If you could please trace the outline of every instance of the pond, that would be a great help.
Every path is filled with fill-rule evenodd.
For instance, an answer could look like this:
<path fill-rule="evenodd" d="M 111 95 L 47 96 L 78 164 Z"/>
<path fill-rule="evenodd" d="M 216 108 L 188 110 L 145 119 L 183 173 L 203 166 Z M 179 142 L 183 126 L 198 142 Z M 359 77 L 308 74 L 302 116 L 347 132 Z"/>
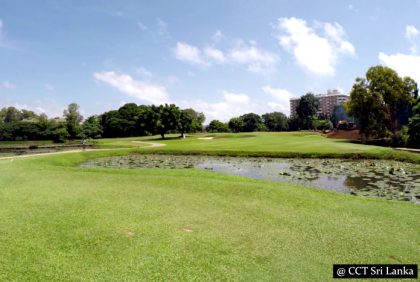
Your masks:
<path fill-rule="evenodd" d="M 273 181 L 300 184 L 320 189 L 349 194 L 405 201 L 410 201 L 420 204 L 420 165 L 395 161 L 377 160 L 318 159 L 290 159 L 268 158 L 247 158 L 200 156 L 168 155 L 139 155 L 117 156 L 90 160 L 80 166 L 86 168 L 157 168 L 176 169 L 191 168 L 211 170 L 217 172 Z"/>

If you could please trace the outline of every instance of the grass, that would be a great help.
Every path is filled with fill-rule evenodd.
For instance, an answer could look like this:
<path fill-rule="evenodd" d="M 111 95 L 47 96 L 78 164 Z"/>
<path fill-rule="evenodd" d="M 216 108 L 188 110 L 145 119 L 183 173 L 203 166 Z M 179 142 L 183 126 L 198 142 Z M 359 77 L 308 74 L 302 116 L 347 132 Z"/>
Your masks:
<path fill-rule="evenodd" d="M 142 137 L 106 139 L 102 139 L 98 140 L 99 146 L 104 148 L 127 147 L 133 148 L 146 145 L 130 142 L 137 140 L 165 144 L 168 146 L 155 148 L 148 148 L 154 152 L 176 154 L 196 154 L 219 155 L 242 156 L 288 157 L 355 158 L 393 159 L 420 163 L 420 154 L 396 150 L 388 147 L 384 147 L 352 143 L 342 139 L 338 139 L 326 138 L 317 133 L 311 132 L 285 132 L 283 133 L 264 133 L 216 134 L 194 134 L 185 139 L 173 138 L 166 140 L 162 140 L 158 137 Z M 198 139 L 209 136 L 215 139 L 208 140 Z M 169 135 L 170 138 L 178 135 Z"/>
<path fill-rule="evenodd" d="M 287 184 L 275 183 L 191 169 L 179 170 L 146 169 L 126 170 L 80 169 L 76 165 L 90 158 L 133 153 L 140 144 L 130 142 L 139 138 L 100 141 L 103 147 L 128 146 L 133 148 L 8 160 L 0 160 L 0 269 L 0 281 L 7 281 L 189 281 L 241 280 L 252 281 L 332 281 L 332 263 L 419 263 L 420 243 L 420 207 L 416 204 L 355 197 Z M 276 141 L 276 134 L 256 134 L 256 137 L 203 140 L 195 139 L 161 141 L 169 145 L 159 150 L 186 152 L 189 148 L 201 152 L 227 152 L 231 150 L 239 152 L 274 152 L 288 149 L 294 143 L 305 152 L 328 152 L 345 149 L 349 152 L 375 151 L 379 148 L 322 139 L 319 135 L 291 135 Z M 312 145 L 305 145 L 302 139 L 310 140 Z M 260 138 L 260 147 L 255 138 Z"/>

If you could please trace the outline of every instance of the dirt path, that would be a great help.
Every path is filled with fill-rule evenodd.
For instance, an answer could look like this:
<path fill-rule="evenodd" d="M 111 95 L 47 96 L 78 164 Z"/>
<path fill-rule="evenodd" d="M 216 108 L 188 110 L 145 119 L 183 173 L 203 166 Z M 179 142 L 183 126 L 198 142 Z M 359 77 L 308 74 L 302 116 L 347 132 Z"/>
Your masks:
<path fill-rule="evenodd" d="M 55 152 L 46 153 L 30 154 L 23 155 L 19 155 L 4 157 L 0 157 L 0 160 L 7 160 L 24 158 L 40 156 L 56 155 L 63 154 L 79 152 L 99 151 L 109 150 L 113 150 L 111 149 L 88 149 L 84 150 L 82 149 L 78 149 L 76 150 L 71 150 Z"/>
<path fill-rule="evenodd" d="M 140 141 L 131 141 L 132 143 L 141 144 L 150 145 L 145 148 L 161 147 L 167 146 L 165 145 L 167 144 L 157 143 L 148 142 Z"/>

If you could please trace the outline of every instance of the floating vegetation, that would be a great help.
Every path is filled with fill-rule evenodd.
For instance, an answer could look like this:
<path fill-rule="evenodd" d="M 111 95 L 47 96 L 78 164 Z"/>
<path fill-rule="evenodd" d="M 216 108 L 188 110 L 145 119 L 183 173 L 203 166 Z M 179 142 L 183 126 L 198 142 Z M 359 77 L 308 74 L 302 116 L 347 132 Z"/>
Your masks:
<path fill-rule="evenodd" d="M 420 166 L 396 161 L 376 160 L 311 159 L 286 159 L 264 158 L 245 158 L 177 155 L 140 155 L 117 156 L 90 160 L 80 166 L 87 168 L 118 168 L 122 169 L 141 168 L 186 169 L 196 168 L 266 180 L 300 184 L 326 190 L 363 196 L 375 197 L 420 203 Z"/>

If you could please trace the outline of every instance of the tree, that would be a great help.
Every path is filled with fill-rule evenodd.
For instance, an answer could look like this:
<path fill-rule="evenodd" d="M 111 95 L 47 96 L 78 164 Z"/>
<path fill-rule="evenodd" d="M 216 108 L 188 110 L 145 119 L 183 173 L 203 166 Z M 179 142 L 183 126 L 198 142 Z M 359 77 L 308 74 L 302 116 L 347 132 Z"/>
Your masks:
<path fill-rule="evenodd" d="M 220 132 L 229 132 L 229 128 L 227 124 L 222 122 L 218 120 L 212 120 L 208 126 L 207 125 L 206 131 L 209 132 L 215 133 Z"/>
<path fill-rule="evenodd" d="M 97 138 L 101 138 L 102 132 L 102 127 L 97 116 L 95 115 L 88 117 L 83 123 L 82 129 L 85 136 L 87 137 L 96 139 Z"/>
<path fill-rule="evenodd" d="M 240 117 L 243 121 L 243 125 L 241 131 L 246 132 L 252 132 L 257 130 L 261 126 L 262 122 L 262 120 L 260 116 L 254 113 L 249 113 L 241 116 Z"/>
<path fill-rule="evenodd" d="M 192 121 L 191 130 L 193 132 L 201 132 L 203 129 L 203 124 L 206 118 L 205 117 L 204 113 L 200 112 L 196 112 L 194 109 L 190 108 L 186 109 L 184 111 L 189 113 L 192 117 Z"/>
<path fill-rule="evenodd" d="M 305 129 L 311 129 L 312 125 L 312 120 L 316 114 L 319 108 L 319 101 L 315 96 L 315 95 L 311 93 L 307 93 L 306 95 L 302 96 L 299 100 L 296 110 L 298 117 L 302 127 Z"/>
<path fill-rule="evenodd" d="M 183 138 L 186 136 L 184 134 L 191 131 L 193 127 L 193 122 L 194 118 L 192 114 L 191 115 L 191 111 L 181 110 L 179 116 L 178 128 L 179 128 L 181 135 L 182 139 Z"/>
<path fill-rule="evenodd" d="M 264 124 L 269 131 L 284 131 L 288 130 L 288 119 L 283 113 L 279 112 L 274 112 L 270 113 L 263 114 L 262 117 Z"/>
<path fill-rule="evenodd" d="M 396 72 L 388 67 L 380 66 L 373 66 L 367 72 L 365 78 L 357 78 L 350 94 L 350 101 L 347 102 L 346 109 L 349 114 L 357 119 L 359 125 L 360 131 L 363 135 L 365 141 L 369 141 L 370 138 L 385 137 L 391 136 L 393 144 L 400 142 L 399 138 L 402 126 L 407 124 L 412 105 L 418 92 L 416 82 L 410 78 L 400 78 Z"/>
<path fill-rule="evenodd" d="M 235 118 L 231 118 L 228 123 L 228 125 L 229 129 L 233 132 L 241 132 L 244 126 L 244 122 L 242 118 L 241 117 L 237 117 Z"/>
<path fill-rule="evenodd" d="M 67 110 L 64 111 L 64 116 L 66 120 L 66 125 L 67 131 L 71 139 L 75 139 L 81 132 L 80 128 L 80 124 L 83 119 L 82 115 L 79 112 L 79 106 L 75 103 L 71 103 L 70 105 L 69 103 Z"/>
<path fill-rule="evenodd" d="M 152 111 L 153 113 L 151 121 L 156 133 L 160 134 L 163 140 L 165 138 L 165 134 L 169 132 L 169 131 L 173 131 L 177 129 L 179 121 L 180 111 L 176 105 L 172 104 L 166 104 L 164 105 L 156 106 L 152 106 Z"/>
<path fill-rule="evenodd" d="M 420 148 L 420 98 L 417 98 L 417 101 L 412 110 L 413 115 L 412 116 L 409 120 L 408 129 L 408 134 L 409 136 L 408 141 L 408 145 L 412 147 L 419 148 Z"/>

